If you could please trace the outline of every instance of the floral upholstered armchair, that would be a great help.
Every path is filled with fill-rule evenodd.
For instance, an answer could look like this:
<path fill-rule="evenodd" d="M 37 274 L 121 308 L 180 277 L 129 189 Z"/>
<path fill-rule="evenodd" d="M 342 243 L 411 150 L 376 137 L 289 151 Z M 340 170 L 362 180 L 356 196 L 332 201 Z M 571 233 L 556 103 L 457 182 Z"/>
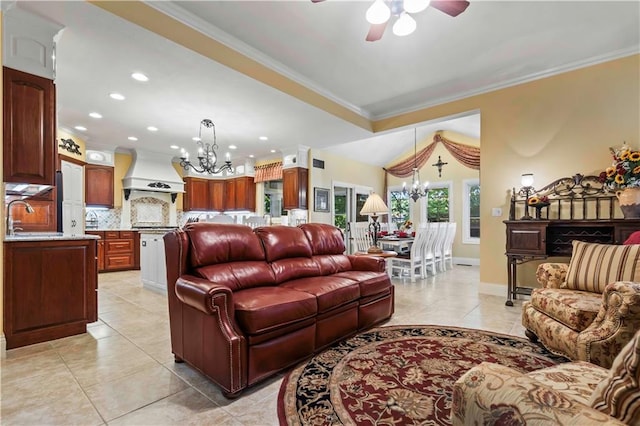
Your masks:
<path fill-rule="evenodd" d="M 582 361 L 566 363 L 524 374 L 509 367 L 491 363 L 482 363 L 468 371 L 454 383 L 451 417 L 452 425 L 507 424 L 591 425 L 596 424 L 619 425 L 640 425 L 640 331 L 627 344 L 615 359 L 610 370 Z"/>
<path fill-rule="evenodd" d="M 608 245 L 573 241 L 573 253 L 569 264 L 551 263 L 541 264 L 537 270 L 537 280 L 544 287 L 533 290 L 530 301 L 523 303 L 522 322 L 528 337 L 533 341 L 539 340 L 550 351 L 573 360 L 589 361 L 608 369 L 622 348 L 640 328 L 640 245 Z"/>

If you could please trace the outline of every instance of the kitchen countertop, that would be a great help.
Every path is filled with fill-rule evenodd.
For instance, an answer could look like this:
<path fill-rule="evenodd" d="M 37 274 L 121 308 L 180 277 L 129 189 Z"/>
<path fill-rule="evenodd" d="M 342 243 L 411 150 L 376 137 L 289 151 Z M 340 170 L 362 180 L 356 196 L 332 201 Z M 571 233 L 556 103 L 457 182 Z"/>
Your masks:
<path fill-rule="evenodd" d="M 13 235 L 8 235 L 4 237 L 4 242 L 40 241 L 51 241 L 74 240 L 99 239 L 99 236 L 86 234 L 74 235 L 66 235 L 62 233 L 52 232 L 20 232 Z"/>

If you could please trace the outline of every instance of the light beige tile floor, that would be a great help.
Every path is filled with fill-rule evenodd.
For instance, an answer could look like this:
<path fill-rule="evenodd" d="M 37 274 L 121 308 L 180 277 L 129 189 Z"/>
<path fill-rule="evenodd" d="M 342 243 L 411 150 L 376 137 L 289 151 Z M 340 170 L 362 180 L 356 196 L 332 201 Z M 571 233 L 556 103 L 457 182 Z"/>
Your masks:
<path fill-rule="evenodd" d="M 142 288 L 138 271 L 99 274 L 99 321 L 89 326 L 88 333 L 7 351 L 6 358 L 1 360 L 0 421 L 1 425 L 169 425 L 277 425 L 276 401 L 283 374 L 279 375 L 245 392 L 240 399 L 226 400 L 215 385 L 185 364 L 175 364 L 171 355 L 166 299 L 165 295 Z M 512 307 L 504 306 L 505 297 L 478 294 L 479 267 L 456 266 L 452 270 L 412 283 L 408 280 L 393 279 L 396 289 L 395 314 L 387 325 L 434 324 L 479 328 L 524 337 L 524 331 L 520 324 L 521 302 Z"/>

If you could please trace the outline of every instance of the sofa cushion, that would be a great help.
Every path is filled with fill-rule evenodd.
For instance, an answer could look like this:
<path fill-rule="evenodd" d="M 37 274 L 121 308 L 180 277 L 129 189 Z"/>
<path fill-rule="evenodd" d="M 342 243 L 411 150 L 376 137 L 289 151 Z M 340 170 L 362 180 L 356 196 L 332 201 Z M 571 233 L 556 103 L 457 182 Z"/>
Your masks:
<path fill-rule="evenodd" d="M 563 288 L 602 293 L 607 284 L 617 281 L 640 281 L 640 245 L 613 245 L 589 243 L 573 240 L 573 250 L 565 282 Z"/>
<path fill-rule="evenodd" d="M 565 395 L 586 405 L 590 405 L 589 400 L 599 383 L 606 379 L 609 371 L 606 369 L 585 361 L 575 361 L 533 371 L 525 374 L 548 387 L 558 391 Z"/>
<path fill-rule="evenodd" d="M 188 234 L 190 243 L 190 265 L 195 268 L 206 265 L 238 261 L 255 261 L 264 260 L 265 256 L 262 244 L 251 228 L 243 225 L 207 223 L 191 223 L 184 226 L 183 230 Z"/>
<path fill-rule="evenodd" d="M 600 294 L 567 289 L 548 289 L 534 289 L 531 295 L 531 303 L 534 308 L 575 331 L 580 332 L 587 328 L 595 319 L 602 304 L 602 295 Z"/>
<path fill-rule="evenodd" d="M 270 266 L 274 274 L 276 283 L 280 284 L 287 281 L 300 278 L 317 276 L 321 275 L 319 265 L 310 258 L 299 257 L 295 258 L 287 258 L 278 260 L 271 263 Z"/>
<path fill-rule="evenodd" d="M 224 285 L 234 291 L 246 288 L 276 284 L 275 276 L 270 266 L 264 261 L 245 261 L 243 262 L 234 262 L 219 264 L 209 265 L 194 269 L 195 275 L 208 280 L 212 282 Z"/>
<path fill-rule="evenodd" d="M 343 254 L 345 251 L 344 237 L 340 229 L 332 225 L 316 223 L 307 223 L 300 226 L 310 243 L 313 251 L 313 255 L 338 254 Z"/>
<path fill-rule="evenodd" d="M 350 260 L 346 255 L 340 254 L 325 254 L 323 255 L 314 255 L 312 259 L 318 265 L 321 275 L 328 275 L 351 270 L 352 266 Z"/>
<path fill-rule="evenodd" d="M 609 372 L 608 377 L 597 386 L 590 400 L 590 406 L 628 424 L 640 424 L 640 332 L 639 330 L 616 357 Z"/>
<path fill-rule="evenodd" d="M 255 229 L 255 234 L 261 239 L 265 253 L 265 257 L 268 262 L 273 262 L 280 259 L 300 257 L 306 257 L 310 258 L 312 255 L 312 248 L 303 231 L 299 227 L 281 226 L 270 226 L 266 227 L 260 227 Z"/>
<path fill-rule="evenodd" d="M 358 283 L 344 277 L 328 276 L 319 276 L 289 281 L 279 286 L 305 292 L 316 297 L 318 305 L 318 312 L 322 313 L 356 300 L 360 297 L 360 291 Z"/>
<path fill-rule="evenodd" d="M 233 297 L 235 313 L 238 324 L 246 334 L 256 334 L 272 332 L 275 328 L 286 327 L 298 322 L 303 323 L 305 319 L 314 317 L 318 313 L 316 297 L 309 293 L 293 289 L 276 286 L 257 287 L 234 292 Z"/>
<path fill-rule="evenodd" d="M 358 282 L 360 289 L 361 298 L 365 298 L 370 296 L 387 292 L 391 285 L 390 280 L 386 272 L 360 271 L 346 271 L 335 274 L 335 276 L 348 278 Z"/>

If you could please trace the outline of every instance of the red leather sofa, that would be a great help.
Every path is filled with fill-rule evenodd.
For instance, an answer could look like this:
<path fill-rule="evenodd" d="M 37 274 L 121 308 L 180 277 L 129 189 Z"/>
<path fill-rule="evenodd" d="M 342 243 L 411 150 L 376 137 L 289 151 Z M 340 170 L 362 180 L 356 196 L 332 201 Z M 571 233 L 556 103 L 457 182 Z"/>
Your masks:
<path fill-rule="evenodd" d="M 297 227 L 275 226 L 252 229 L 248 226 L 211 223 L 192 223 L 164 236 L 167 270 L 168 296 L 172 351 L 177 362 L 186 361 L 220 386 L 227 397 L 235 397 L 244 389 L 304 359 L 337 341 L 388 319 L 394 311 L 394 289 L 385 270 L 384 260 L 380 258 L 344 255 L 345 247 L 342 232 L 331 225 L 310 223 Z"/>

